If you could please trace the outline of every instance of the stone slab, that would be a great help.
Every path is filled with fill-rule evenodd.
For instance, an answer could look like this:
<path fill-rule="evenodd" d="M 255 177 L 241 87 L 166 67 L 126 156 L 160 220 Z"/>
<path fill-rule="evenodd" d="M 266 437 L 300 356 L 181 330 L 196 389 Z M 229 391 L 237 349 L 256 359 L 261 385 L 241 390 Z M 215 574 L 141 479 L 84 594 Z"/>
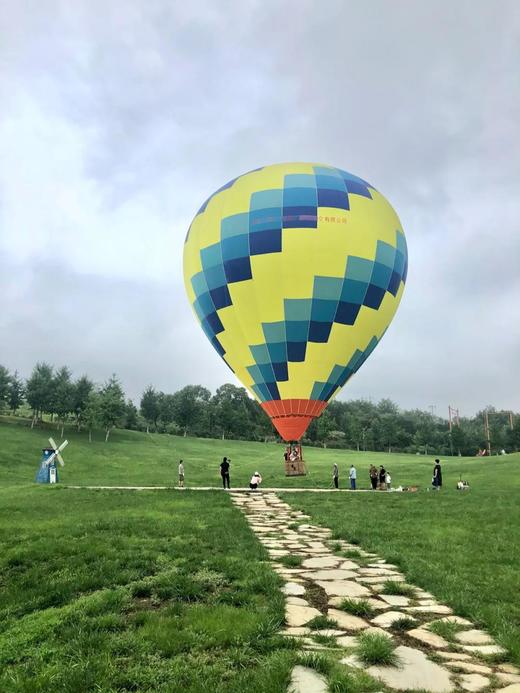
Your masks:
<path fill-rule="evenodd" d="M 304 599 L 297 597 L 290 596 L 286 598 L 286 602 L 287 604 L 303 606 L 310 606 L 308 602 Z"/>
<path fill-rule="evenodd" d="M 409 605 L 411 600 L 408 597 L 400 595 L 392 595 L 380 594 L 380 599 L 384 600 L 388 604 L 391 606 L 396 606 L 401 607 Z"/>
<path fill-rule="evenodd" d="M 317 581 L 317 584 L 324 589 L 328 596 L 359 597 L 370 596 L 370 591 L 368 588 L 353 581 L 345 580 L 340 581 Z"/>
<path fill-rule="evenodd" d="M 389 605 L 374 598 L 368 597 L 349 597 L 350 601 L 357 602 L 361 601 L 366 602 L 374 609 L 377 610 L 384 610 L 389 608 Z M 328 601 L 329 605 L 335 607 L 341 605 L 346 598 L 344 597 L 330 597 Z"/>
<path fill-rule="evenodd" d="M 463 631 L 455 634 L 455 639 L 459 642 L 464 644 L 479 645 L 490 644 L 494 644 L 492 639 L 489 634 L 488 634 L 483 631 L 475 629 L 470 629 L 472 630 Z"/>
<path fill-rule="evenodd" d="M 380 614 L 371 620 L 371 623 L 377 626 L 380 626 L 384 628 L 388 628 L 395 622 L 404 618 L 406 618 L 415 621 L 417 620 L 412 617 L 399 611 L 387 611 Z"/>
<path fill-rule="evenodd" d="M 438 635 L 426 629 L 422 628 L 417 628 L 407 632 L 407 635 L 423 643 L 424 644 L 437 649 L 444 649 L 448 647 L 449 643 L 445 639 Z"/>
<path fill-rule="evenodd" d="M 324 556 L 309 558 L 303 561 L 302 566 L 306 568 L 314 568 L 318 569 L 325 568 L 335 568 L 341 563 L 341 559 L 339 558 L 328 555 L 329 556 Z"/>
<path fill-rule="evenodd" d="M 437 655 L 444 659 L 451 660 L 457 660 L 462 661 L 471 660 L 471 656 L 467 654 L 463 653 L 447 652 L 438 652 Z"/>
<path fill-rule="evenodd" d="M 407 607 L 406 611 L 410 613 L 422 613 L 445 614 L 451 614 L 451 609 L 444 605 L 439 605 L 435 606 L 423 606 Z"/>
<path fill-rule="evenodd" d="M 356 577 L 356 573 L 346 570 L 330 568 L 322 569 L 303 573 L 303 577 L 314 581 L 323 580 L 341 580 L 354 578 Z"/>
<path fill-rule="evenodd" d="M 301 584 L 294 582 L 288 582 L 282 587 L 282 591 L 288 596 L 299 596 L 305 594 L 305 587 Z"/>
<path fill-rule="evenodd" d="M 366 621 L 359 617 L 340 610 L 328 608 L 327 616 L 337 622 L 339 627 L 349 631 L 359 631 L 367 628 L 370 626 Z"/>
<path fill-rule="evenodd" d="M 321 612 L 312 607 L 299 606 L 295 605 L 286 605 L 285 615 L 288 626 L 295 627 L 303 626 L 314 618 L 321 615 Z"/>
<path fill-rule="evenodd" d="M 520 683 L 520 675 L 516 674 L 499 672 L 496 672 L 495 675 L 499 683 L 503 684 L 516 683 Z"/>
<path fill-rule="evenodd" d="M 441 666 L 429 660 L 423 652 L 406 646 L 398 646 L 395 652 L 399 659 L 399 667 L 372 666 L 366 670 L 370 675 L 381 680 L 389 687 L 399 690 L 412 690 L 417 689 L 431 693 L 451 693 L 454 689 L 449 672 Z"/>
<path fill-rule="evenodd" d="M 475 664 L 475 663 L 456 660 L 446 661 L 446 666 L 453 668 L 459 669 L 467 673 L 492 674 L 493 672 L 491 668 L 481 664 Z M 446 654 L 451 654 L 449 653 L 443 653 Z"/>
<path fill-rule="evenodd" d="M 466 691 L 473 692 L 477 692 L 482 690 L 488 686 L 490 682 L 488 678 L 479 674 L 465 674 L 460 677 L 459 685 L 462 689 Z"/>
<path fill-rule="evenodd" d="M 288 693 L 326 693 L 328 689 L 327 683 L 325 678 L 314 670 L 303 666 L 298 665 L 293 668 L 291 673 L 291 677 L 288 689 Z"/>
<path fill-rule="evenodd" d="M 496 689 L 501 693 L 520 693 L 520 684 L 511 684 L 504 688 Z"/>
<path fill-rule="evenodd" d="M 356 636 L 344 635 L 336 638 L 337 642 L 341 647 L 348 648 L 352 648 L 356 647 L 358 643 Z"/>
<path fill-rule="evenodd" d="M 465 651 L 483 655 L 492 655 L 505 654 L 506 650 L 498 645 L 466 645 L 462 647 Z"/>

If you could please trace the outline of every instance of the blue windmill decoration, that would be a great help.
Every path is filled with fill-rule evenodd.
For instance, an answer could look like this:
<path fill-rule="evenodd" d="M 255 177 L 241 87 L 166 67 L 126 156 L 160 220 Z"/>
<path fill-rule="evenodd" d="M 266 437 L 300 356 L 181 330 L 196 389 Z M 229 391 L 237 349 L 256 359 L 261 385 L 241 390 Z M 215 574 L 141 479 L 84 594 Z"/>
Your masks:
<path fill-rule="evenodd" d="M 51 447 L 42 449 L 42 456 L 40 460 L 40 466 L 35 481 L 38 483 L 49 483 L 53 484 L 58 482 L 58 476 L 57 461 L 62 466 L 64 466 L 64 461 L 61 455 L 62 450 L 67 446 L 68 442 L 66 439 L 59 447 L 51 437 L 49 440 Z"/>

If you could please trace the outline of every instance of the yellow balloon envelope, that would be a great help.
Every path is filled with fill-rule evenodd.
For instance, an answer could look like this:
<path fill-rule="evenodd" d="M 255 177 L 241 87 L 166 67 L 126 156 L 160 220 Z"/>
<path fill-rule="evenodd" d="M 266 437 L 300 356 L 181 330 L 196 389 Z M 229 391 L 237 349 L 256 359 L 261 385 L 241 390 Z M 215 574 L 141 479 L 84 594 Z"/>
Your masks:
<path fill-rule="evenodd" d="M 235 178 L 218 190 L 201 206 L 189 229 L 184 249 L 184 278 L 189 300 L 205 333 L 220 356 L 263 407 L 284 440 L 299 440 L 313 418 L 320 415 L 330 400 L 366 360 L 384 334 L 400 302 L 407 273 L 407 246 L 398 216 L 384 197 L 371 185 L 359 177 L 330 166 L 307 163 L 290 163 L 263 167 Z"/>

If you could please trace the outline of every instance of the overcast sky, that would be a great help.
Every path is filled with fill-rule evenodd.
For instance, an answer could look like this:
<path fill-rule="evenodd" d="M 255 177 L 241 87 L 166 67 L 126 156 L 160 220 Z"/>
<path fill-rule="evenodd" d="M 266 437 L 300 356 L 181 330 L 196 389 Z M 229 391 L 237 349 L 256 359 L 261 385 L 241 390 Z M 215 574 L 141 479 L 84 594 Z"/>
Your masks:
<path fill-rule="evenodd" d="M 75 376 L 87 373 L 99 383 L 116 371 L 130 396 L 137 400 L 147 383 L 169 392 L 191 382 L 214 388 L 231 377 L 193 318 L 182 284 L 182 246 L 191 218 L 210 193 L 236 175 L 265 164 L 286 161 L 317 161 L 339 166 L 368 180 L 389 199 L 401 218 L 409 246 L 409 274 L 403 301 L 389 330 L 372 356 L 345 388 L 339 398 L 390 397 L 404 407 L 435 407 L 444 416 L 450 403 L 469 415 L 488 403 L 520 411 L 520 78 L 520 5 L 516 0 L 323 2 L 124 0 L 99 1 L 1 0 L 0 25 L 0 363 L 27 376 L 37 359 L 71 367 Z"/>

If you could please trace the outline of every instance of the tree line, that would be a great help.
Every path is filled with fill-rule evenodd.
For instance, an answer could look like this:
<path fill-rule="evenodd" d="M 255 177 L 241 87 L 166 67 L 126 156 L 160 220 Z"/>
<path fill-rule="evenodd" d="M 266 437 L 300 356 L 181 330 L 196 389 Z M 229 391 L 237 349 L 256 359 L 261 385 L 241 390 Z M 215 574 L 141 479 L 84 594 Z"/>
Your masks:
<path fill-rule="evenodd" d="M 0 410 L 9 410 L 15 415 L 21 408 L 30 409 L 32 427 L 46 416 L 60 428 L 62 436 L 67 425 L 74 425 L 78 431 L 86 430 L 91 441 L 93 430 L 102 428 L 107 442 L 113 427 L 177 435 L 252 440 L 276 440 L 277 434 L 259 404 L 250 398 L 244 388 L 227 383 L 218 388 L 214 394 L 201 385 L 188 385 L 173 393 L 163 393 L 150 385 L 143 392 L 138 407 L 125 395 L 122 385 L 115 374 L 102 385 L 95 385 L 86 374 L 74 380 L 68 367 L 55 368 L 44 362 L 36 364 L 28 380 L 23 380 L 16 370 L 13 374 L 0 365 Z M 470 418 L 462 418 L 449 429 L 447 420 L 418 409 L 402 410 L 391 400 L 383 399 L 377 404 L 367 400 L 331 401 L 321 417 L 311 422 L 303 444 L 376 451 L 405 452 L 446 455 L 451 454 L 473 455 L 487 447 L 487 435 L 484 428 L 484 414 L 488 415 L 490 443 L 493 451 L 514 451 L 520 449 L 519 415 L 489 407 Z"/>

